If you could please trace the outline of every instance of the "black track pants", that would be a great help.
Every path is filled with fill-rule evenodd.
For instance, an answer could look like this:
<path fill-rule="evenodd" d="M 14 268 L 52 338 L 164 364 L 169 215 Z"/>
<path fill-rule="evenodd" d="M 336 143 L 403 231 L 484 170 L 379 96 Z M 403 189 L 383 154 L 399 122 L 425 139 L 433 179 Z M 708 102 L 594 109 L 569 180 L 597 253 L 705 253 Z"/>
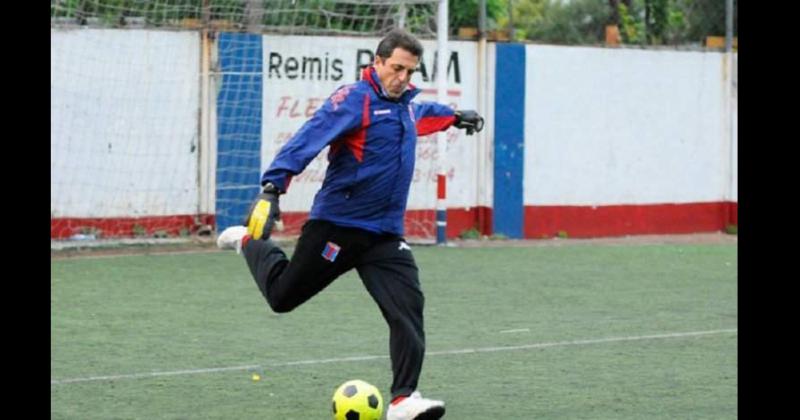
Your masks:
<path fill-rule="evenodd" d="M 325 221 L 311 220 L 305 224 L 291 260 L 287 258 L 284 252 L 271 241 L 249 240 L 243 248 L 243 254 L 257 285 L 270 307 L 276 312 L 289 312 L 309 299 L 329 285 L 338 277 L 353 268 L 357 269 L 364 285 L 379 307 L 390 328 L 390 354 L 394 380 L 391 388 L 392 398 L 401 395 L 408 395 L 416 389 L 424 357 L 425 341 L 423 326 L 424 297 L 420 287 L 417 267 L 410 249 L 401 237 L 389 235 L 380 235 L 359 229 L 341 227 Z"/>

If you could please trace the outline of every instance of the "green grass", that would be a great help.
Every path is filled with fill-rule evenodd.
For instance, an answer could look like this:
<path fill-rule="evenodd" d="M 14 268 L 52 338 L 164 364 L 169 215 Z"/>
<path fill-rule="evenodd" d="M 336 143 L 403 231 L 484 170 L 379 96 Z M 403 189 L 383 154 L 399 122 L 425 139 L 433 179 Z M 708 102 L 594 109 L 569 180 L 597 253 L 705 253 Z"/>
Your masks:
<path fill-rule="evenodd" d="M 651 335 L 732 329 L 737 327 L 737 245 L 651 245 L 641 246 L 569 245 L 525 248 L 414 248 L 426 297 L 426 327 L 428 352 L 420 384 L 422 394 L 447 401 L 447 418 L 456 419 L 731 419 L 737 417 L 737 335 L 735 331 L 665 338 L 642 338 Z M 361 378 L 378 386 L 386 399 L 389 393 L 388 331 L 378 310 L 354 273 L 348 273 L 311 301 L 290 314 L 274 315 L 261 297 L 241 257 L 231 253 L 149 255 L 51 261 L 51 380 L 257 365 L 250 369 L 51 384 L 51 417 L 55 419 L 174 419 L 178 418 L 295 419 L 330 419 L 330 397 L 337 386 L 348 379 Z M 381 356 L 366 360 L 290 364 L 351 356 Z M 632 339 L 585 343 L 579 341 L 622 337 Z M 252 382 L 251 372 L 261 373 L 262 381 Z M 496 351 L 458 352 L 466 349 L 491 349 Z M 554 346 L 530 347 L 542 343 L 562 343 Z"/>

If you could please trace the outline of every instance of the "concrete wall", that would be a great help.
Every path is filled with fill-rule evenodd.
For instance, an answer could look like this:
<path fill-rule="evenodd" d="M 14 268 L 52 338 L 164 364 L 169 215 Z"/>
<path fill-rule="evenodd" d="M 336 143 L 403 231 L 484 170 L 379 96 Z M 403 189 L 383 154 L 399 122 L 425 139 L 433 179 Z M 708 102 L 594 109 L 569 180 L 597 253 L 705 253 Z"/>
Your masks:
<path fill-rule="evenodd" d="M 198 34 L 186 32 L 128 31 L 83 29 L 64 31 L 51 30 L 51 218 L 102 218 L 141 217 L 194 214 L 198 207 L 198 165 L 199 51 Z"/>
<path fill-rule="evenodd" d="M 475 42 L 452 41 L 448 74 L 450 106 L 484 110 L 486 130 L 472 138 L 455 129 L 447 130 L 447 169 L 448 237 L 469 228 L 516 237 L 585 236 L 717 230 L 736 220 L 737 183 L 736 62 L 729 68 L 724 53 L 689 52 L 509 44 L 488 44 L 485 81 L 478 70 L 482 57 Z M 201 114 L 201 43 L 195 32 L 85 30 L 51 30 L 51 236 L 66 237 L 82 226 L 101 224 L 113 232 L 112 221 L 166 219 L 167 226 L 178 218 L 184 226 L 215 219 L 220 228 L 239 222 L 251 200 L 261 173 L 286 141 L 338 86 L 356 81 L 361 66 L 370 63 L 378 38 L 261 36 L 248 34 L 220 34 L 211 45 L 208 111 Z M 436 198 L 436 148 L 433 136 L 418 139 L 416 176 L 412 184 L 407 228 L 421 235 L 433 235 Z M 327 167 L 326 149 L 293 181 L 281 207 L 296 231 L 304 219 Z M 424 90 L 417 100 L 437 100 L 434 73 L 436 41 L 424 41 L 425 53 L 413 83 Z M 209 115 L 214 120 L 201 125 L 200 115 Z M 200 137 L 201 127 L 212 128 L 204 136 Z"/>

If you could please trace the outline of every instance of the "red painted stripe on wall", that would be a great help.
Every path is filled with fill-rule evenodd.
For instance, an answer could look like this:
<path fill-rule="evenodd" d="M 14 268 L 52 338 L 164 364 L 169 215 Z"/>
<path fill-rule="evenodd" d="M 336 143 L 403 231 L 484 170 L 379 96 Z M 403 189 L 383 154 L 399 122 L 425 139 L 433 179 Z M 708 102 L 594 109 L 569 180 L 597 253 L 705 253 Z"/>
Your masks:
<path fill-rule="evenodd" d="M 648 205 L 569 206 L 525 206 L 524 237 L 529 238 L 555 237 L 562 231 L 569 237 L 596 237 L 647 234 L 674 234 L 721 231 L 733 220 L 738 220 L 736 203 L 724 202 L 705 203 L 658 204 Z"/>
<path fill-rule="evenodd" d="M 476 227 L 482 234 L 491 235 L 491 209 L 487 207 L 473 207 L 468 209 L 464 208 L 452 208 L 447 210 L 447 223 L 446 234 L 448 238 L 456 238 L 465 231 Z M 436 233 L 435 218 L 436 210 L 410 210 L 406 212 L 405 223 L 405 236 L 410 237 L 421 237 L 434 238 Z M 299 235 L 302 225 L 308 218 L 308 212 L 283 212 L 281 216 L 286 228 L 281 234 L 286 235 Z"/>
<path fill-rule="evenodd" d="M 728 223 L 732 225 L 737 225 L 738 227 L 738 203 L 732 202 L 731 203 L 727 203 L 728 205 Z"/>
<path fill-rule="evenodd" d="M 75 234 L 86 233 L 96 233 L 99 229 L 101 237 L 131 237 L 141 233 L 150 236 L 155 233 L 162 231 L 169 235 L 175 236 L 180 235 L 182 229 L 186 229 L 188 233 L 195 233 L 200 226 L 205 225 L 215 226 L 214 215 L 206 214 L 199 215 L 178 215 L 131 218 L 59 218 L 51 219 L 51 239 L 65 239 Z"/>
<path fill-rule="evenodd" d="M 447 238 L 455 238 L 470 229 L 477 228 L 483 234 L 491 234 L 490 231 L 482 230 L 479 224 L 479 216 L 487 214 L 491 215 L 491 209 L 487 207 L 473 207 L 471 208 L 453 208 L 447 209 L 447 222 L 445 234 Z M 434 238 L 436 235 L 436 225 L 435 227 L 436 214 L 436 210 L 408 210 L 406 214 L 404 226 L 405 228 L 405 236 L 410 237 L 419 237 Z"/>
<path fill-rule="evenodd" d="M 556 237 L 562 230 L 570 237 L 600 237 L 645 234 L 667 234 L 723 231 L 729 224 L 738 226 L 738 202 L 717 202 L 711 203 L 592 206 L 525 206 L 524 238 Z M 51 219 L 51 239 L 63 239 L 98 228 L 104 237 L 130 237 L 142 229 L 148 236 L 158 231 L 163 231 L 170 235 L 179 235 L 183 228 L 194 234 L 200 225 L 214 225 L 214 214 L 142 217 L 138 218 L 65 218 Z M 447 238 L 456 238 L 465 231 L 476 228 L 484 235 L 491 235 L 493 212 L 491 208 L 482 206 L 469 208 L 452 208 L 447 210 L 448 223 L 446 232 Z M 405 222 L 406 237 L 435 237 L 435 210 L 407 210 Z M 298 235 L 308 216 L 308 212 L 285 212 L 281 215 L 287 230 L 279 234 L 288 235 Z"/>

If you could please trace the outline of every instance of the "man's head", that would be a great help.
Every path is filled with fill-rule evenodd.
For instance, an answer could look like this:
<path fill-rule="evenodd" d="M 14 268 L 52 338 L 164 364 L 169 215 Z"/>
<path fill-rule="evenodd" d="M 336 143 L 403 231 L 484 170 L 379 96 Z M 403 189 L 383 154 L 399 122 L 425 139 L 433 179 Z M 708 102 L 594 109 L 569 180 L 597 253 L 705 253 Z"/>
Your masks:
<path fill-rule="evenodd" d="M 377 48 L 374 66 L 381 83 L 389 96 L 395 98 L 400 96 L 406 88 L 423 52 L 423 48 L 420 42 L 410 34 L 400 29 L 395 29 L 388 33 L 379 44 Z"/>

